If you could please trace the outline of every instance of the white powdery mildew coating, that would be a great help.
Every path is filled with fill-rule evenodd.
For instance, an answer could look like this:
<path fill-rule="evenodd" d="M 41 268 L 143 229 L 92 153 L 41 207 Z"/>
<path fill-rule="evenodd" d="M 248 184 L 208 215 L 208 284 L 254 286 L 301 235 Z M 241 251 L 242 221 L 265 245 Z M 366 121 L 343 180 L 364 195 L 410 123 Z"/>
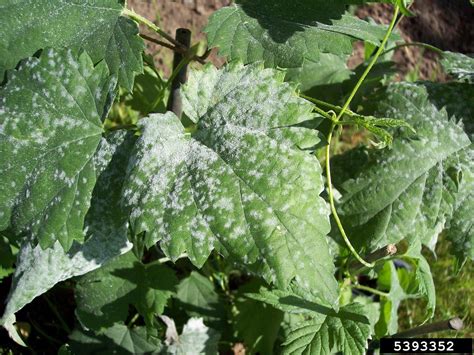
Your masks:
<path fill-rule="evenodd" d="M 69 248 L 73 239 L 82 239 L 82 222 L 89 205 L 92 191 L 99 168 L 96 163 L 106 158 L 101 148 L 97 154 L 103 129 L 100 120 L 102 111 L 92 91 L 108 82 L 109 75 L 102 64 L 95 69 L 89 55 L 83 54 L 78 58 L 70 51 L 57 51 L 49 49 L 43 52 L 40 58 L 30 58 L 22 62 L 18 70 L 12 72 L 9 80 L 2 90 L 0 105 L 0 121 L 2 129 L 0 144 L 2 159 L 0 163 L 0 197 L 2 201 L 0 208 L 0 229 L 5 229 L 10 223 L 17 233 L 27 231 L 44 246 L 51 246 L 58 238 L 65 248 Z M 10 181 L 15 181 L 15 186 L 11 186 Z"/>
<path fill-rule="evenodd" d="M 311 106 L 298 98 L 290 85 L 282 82 L 282 75 L 257 65 L 244 67 L 236 64 L 219 71 L 208 66 L 202 73 L 196 72 L 191 75 L 189 83 L 182 91 L 187 115 L 198 125 L 193 135 L 185 134 L 180 122 L 173 114 L 153 115 L 139 122 L 142 132 L 130 160 L 122 202 L 131 208 L 131 228 L 136 233 L 147 231 L 146 243 L 150 245 L 160 240 L 163 250 L 174 259 L 185 250 L 195 264 L 202 265 L 213 248 L 217 248 L 245 263 L 255 263 L 258 259 L 267 262 L 269 279 L 284 287 L 294 278 L 303 287 L 315 290 L 325 302 L 332 303 L 337 296 L 337 286 L 332 275 L 334 269 L 325 237 L 329 230 L 328 211 L 326 203 L 319 196 L 323 186 L 320 167 L 315 158 L 296 147 L 299 139 L 306 134 L 297 134 L 286 127 L 312 118 Z"/>
<path fill-rule="evenodd" d="M 112 258 L 130 250 L 132 246 L 128 241 L 127 236 L 128 229 L 127 216 L 120 208 L 120 189 L 123 183 L 127 161 L 130 149 L 134 141 L 121 132 L 117 132 L 101 140 L 99 151 L 92 160 L 95 165 L 95 172 L 100 175 L 95 189 L 91 208 L 88 213 L 84 233 L 90 237 L 82 244 L 75 242 L 67 253 L 59 242 L 55 242 L 52 247 L 44 250 L 39 245 L 35 246 L 31 240 L 25 241 L 20 251 L 12 286 L 5 311 L 0 321 L 15 338 L 16 332 L 13 326 L 15 319 L 14 313 L 59 282 L 75 276 L 81 275 L 98 268 Z M 95 176 L 82 176 L 78 184 L 87 184 L 91 178 L 95 180 Z M 105 166 L 112 158 L 112 163 Z M 115 189 L 109 187 L 114 185 Z"/>
<path fill-rule="evenodd" d="M 135 22 L 122 16 L 123 5 L 121 1 L 113 0 L 75 1 L 51 0 L 45 1 L 23 0 L 2 4 L 2 10 L 0 14 L 0 21 L 4 27 L 0 41 L 0 46 L 3 50 L 0 59 L 0 77 L 3 77 L 4 70 L 13 69 L 20 59 L 34 55 L 39 49 L 50 48 L 73 48 L 87 51 L 95 63 L 104 60 L 112 73 L 116 74 L 121 85 L 128 90 L 132 90 L 135 73 L 143 72 L 142 53 L 144 49 L 144 42 L 138 35 L 138 27 Z M 53 58 L 49 62 L 51 66 L 55 63 Z M 85 90 L 81 85 L 77 91 Z"/>
<path fill-rule="evenodd" d="M 429 244 L 433 244 L 434 236 L 446 223 L 446 217 L 440 208 L 443 186 L 444 162 L 455 155 L 470 143 L 468 136 L 464 132 L 461 125 L 448 118 L 446 111 L 438 108 L 430 102 L 425 88 L 419 84 L 405 83 L 389 86 L 385 100 L 380 102 L 381 114 L 388 117 L 402 117 L 417 131 L 416 138 L 396 138 L 392 149 L 373 154 L 373 163 L 364 169 L 353 179 L 346 181 L 343 185 L 345 193 L 339 210 L 344 217 L 346 224 L 360 231 L 361 235 L 365 233 L 364 239 L 369 241 L 371 250 L 390 243 L 395 243 L 412 234 Z M 367 232 L 369 227 L 372 232 Z"/>
<path fill-rule="evenodd" d="M 124 233 L 114 233 L 110 235 L 97 234 L 82 245 L 74 244 L 70 251 L 66 253 L 60 243 L 56 242 L 53 247 L 44 250 L 39 246 L 33 247 L 29 241 L 23 245 L 20 251 L 14 276 L 14 282 L 8 298 L 5 311 L 0 320 L 0 324 L 10 328 L 15 320 L 14 314 L 35 298 L 50 289 L 56 284 L 72 277 L 81 275 L 98 268 L 111 258 L 129 251 L 132 246 L 128 241 Z"/>

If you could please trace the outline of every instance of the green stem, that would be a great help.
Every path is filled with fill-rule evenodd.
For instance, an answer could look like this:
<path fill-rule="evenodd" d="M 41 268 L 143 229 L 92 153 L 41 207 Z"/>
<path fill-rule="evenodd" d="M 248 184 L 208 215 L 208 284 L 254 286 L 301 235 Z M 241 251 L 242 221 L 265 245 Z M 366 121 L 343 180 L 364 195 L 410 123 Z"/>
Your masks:
<path fill-rule="evenodd" d="M 341 234 L 348 248 L 357 260 L 366 267 L 372 268 L 376 264 L 366 262 L 356 251 L 352 245 L 344 229 L 339 217 L 335 206 L 330 165 L 330 157 L 331 141 L 334 133 L 334 129 L 341 118 L 348 109 L 350 104 L 367 76 L 381 54 L 383 52 L 384 48 L 397 21 L 399 10 L 398 6 L 395 6 L 394 14 L 388 29 L 382 41 L 380 46 L 367 67 L 355 86 L 339 113 L 332 124 L 328 136 L 328 143 L 326 147 L 326 173 L 329 199 L 331 210 L 336 223 Z"/>
<path fill-rule="evenodd" d="M 331 172 L 330 165 L 330 144 L 332 139 L 333 133 L 337 123 L 333 122 L 330 129 L 328 137 L 328 144 L 326 147 L 326 175 L 327 179 L 328 191 L 330 206 L 332 214 L 340 232 L 347 246 L 351 252 L 360 263 L 367 267 L 372 268 L 374 264 L 366 262 L 357 252 L 352 245 L 344 229 L 341 221 L 338 214 L 335 206 L 333 189 L 332 184 Z"/>
<path fill-rule="evenodd" d="M 399 7 L 395 6 L 394 14 L 388 29 L 377 51 L 370 62 L 355 86 L 352 91 L 349 97 L 346 101 L 338 115 L 335 121 L 339 121 L 349 107 L 350 103 L 351 103 L 362 84 L 384 50 L 386 44 L 397 21 L 399 11 Z"/>
<path fill-rule="evenodd" d="M 64 320 L 54 305 L 45 294 L 44 297 L 44 298 L 50 308 L 56 317 L 59 321 L 61 325 L 66 332 L 68 334 L 70 334 L 72 332 L 70 328 Z"/>
<path fill-rule="evenodd" d="M 330 103 L 311 97 L 308 96 L 300 93 L 299 96 L 317 105 L 324 106 L 336 112 L 340 112 L 342 109 L 340 106 L 334 105 Z M 355 115 L 355 113 L 349 110 L 346 110 L 346 114 L 351 115 Z"/>
<path fill-rule="evenodd" d="M 318 107 L 314 105 L 313 108 L 314 110 L 322 116 L 332 121 L 333 121 L 333 116 L 327 112 Z"/>
<path fill-rule="evenodd" d="M 124 9 L 121 14 L 129 17 L 137 22 L 146 26 L 153 31 L 157 33 L 164 38 L 174 45 L 179 48 L 183 48 L 182 44 L 178 42 L 172 37 L 152 22 L 140 15 L 136 13 L 132 10 L 125 8 Z"/>
<path fill-rule="evenodd" d="M 389 296 L 389 294 L 367 286 L 359 285 L 354 285 L 351 287 L 371 293 L 382 297 L 388 298 Z"/>
<path fill-rule="evenodd" d="M 388 53 L 397 49 L 405 47 L 416 46 L 428 49 L 442 55 L 444 52 L 440 49 L 431 45 L 425 43 L 417 42 L 408 42 L 410 43 L 405 43 L 397 45 L 386 50 L 381 53 L 381 55 L 384 55 Z"/>

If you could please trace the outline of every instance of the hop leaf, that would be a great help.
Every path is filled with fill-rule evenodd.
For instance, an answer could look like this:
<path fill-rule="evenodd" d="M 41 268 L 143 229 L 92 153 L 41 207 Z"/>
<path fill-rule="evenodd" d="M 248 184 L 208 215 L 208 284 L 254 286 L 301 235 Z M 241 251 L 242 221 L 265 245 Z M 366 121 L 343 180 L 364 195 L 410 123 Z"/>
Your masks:
<path fill-rule="evenodd" d="M 0 324 L 7 328 L 11 334 L 18 342 L 22 343 L 21 338 L 16 336 L 16 331 L 13 325 L 15 321 L 15 313 L 21 309 L 36 297 L 46 292 L 58 283 L 74 276 L 79 276 L 99 268 L 109 260 L 130 250 L 132 246 L 127 240 L 127 215 L 120 207 L 120 189 L 123 183 L 126 165 L 130 149 L 134 141 L 133 136 L 124 137 L 122 133 L 117 133 L 107 138 L 108 147 L 100 153 L 106 161 L 113 160 L 101 174 L 94 191 L 91 207 L 86 218 L 86 228 L 90 237 L 82 244 L 74 243 L 69 251 L 65 252 L 62 246 L 57 242 L 50 248 L 44 250 L 28 241 L 23 244 L 17 259 L 13 283 L 7 302 L 4 314 L 0 320 Z M 115 186 L 116 190 L 109 187 Z"/>
<path fill-rule="evenodd" d="M 168 300 L 174 293 L 176 285 L 178 281 L 172 270 L 165 266 L 157 263 L 143 264 L 135 258 L 132 252 L 128 253 L 116 258 L 103 267 L 82 277 L 76 287 L 77 316 L 81 323 L 89 329 L 98 330 L 104 327 L 112 326 L 114 322 L 125 321 L 128 315 L 129 305 L 134 305 L 149 326 L 153 326 L 153 320 L 156 315 L 162 314 Z"/>
<path fill-rule="evenodd" d="M 464 81 L 472 83 L 474 82 L 474 58 L 471 56 L 459 53 L 452 52 L 446 51 L 443 55 L 441 63 L 446 72 L 456 79 L 460 81 Z"/>
<path fill-rule="evenodd" d="M 383 97 L 378 98 L 380 114 L 389 117 L 404 117 L 409 125 L 416 128 L 417 138 L 396 137 L 391 150 L 372 152 L 366 156 L 365 164 L 359 164 L 348 179 L 337 185 L 343 196 L 340 202 L 339 210 L 346 226 L 350 227 L 350 234 L 360 246 L 366 245 L 368 249 L 374 250 L 389 243 L 395 243 L 411 235 L 426 241 L 436 236 L 445 224 L 450 213 L 446 210 L 443 195 L 448 189 L 450 160 L 455 158 L 459 152 L 471 143 L 459 124 L 449 119 L 445 111 L 439 109 L 428 100 L 428 94 L 424 86 L 412 84 L 397 84 L 391 86 Z"/>
<path fill-rule="evenodd" d="M 153 115 L 140 121 L 141 136 L 132 155 L 123 202 L 132 209 L 131 226 L 136 234 L 147 231 L 147 244 L 151 245 L 160 240 L 164 252 L 175 260 L 185 250 L 195 265 L 201 266 L 213 248 L 246 264 L 259 263 L 265 278 L 285 288 L 294 277 L 301 286 L 318 294 L 325 303 L 334 304 L 337 298 L 337 287 L 333 275 L 334 268 L 325 237 L 329 229 L 328 208 L 319 195 L 323 187 L 320 166 L 315 158 L 296 147 L 308 141 L 314 133 L 297 125 L 312 118 L 310 104 L 298 98 L 290 85 L 282 83 L 282 75 L 272 70 L 263 70 L 258 66 L 232 65 L 220 71 L 209 67 L 203 72 L 194 73 L 183 91 L 185 113 L 196 124 L 191 135 L 186 133 L 179 120 L 173 114 Z"/>
<path fill-rule="evenodd" d="M 11 72 L 10 80 L 1 91 L 0 108 L 0 149 L 2 156 L 0 163 L 0 230 L 6 229 L 10 224 L 16 234 L 27 232 L 44 248 L 52 246 L 58 239 L 66 251 L 70 248 L 73 240 L 84 240 L 83 226 L 85 215 L 90 205 L 91 196 L 97 177 L 107 160 L 107 144 L 102 138 L 103 129 L 101 119 L 109 109 L 111 90 L 115 84 L 104 63 L 94 67 L 91 58 L 85 53 L 76 58 L 71 51 L 58 51 L 50 49 L 44 51 L 40 58 L 31 58 L 24 62 L 18 70 Z"/>
<path fill-rule="evenodd" d="M 132 21 L 120 15 L 123 9 L 122 1 L 117 0 L 69 1 L 65 2 L 61 0 L 29 0 L 20 2 L 3 2 L 0 14 L 0 21 L 2 28 L 0 39 L 0 83 L 6 70 L 14 68 L 21 59 L 34 55 L 39 50 L 47 47 L 58 48 L 83 48 L 88 52 L 95 64 L 104 59 L 111 72 L 118 75 L 119 83 L 128 90 L 132 90 L 134 75 L 143 71 L 142 53 L 144 49 L 144 42 L 138 35 L 138 26 Z"/>
<path fill-rule="evenodd" d="M 231 60 L 238 60 L 248 63 L 264 61 L 266 67 L 280 67 L 301 70 L 307 66 L 313 67 L 323 58 L 324 67 L 330 62 L 345 60 L 352 52 L 352 42 L 355 38 L 367 41 L 378 46 L 385 33 L 385 28 L 358 19 L 346 13 L 346 5 L 361 1 L 341 0 L 334 1 L 318 0 L 306 0 L 294 1 L 278 0 L 274 1 L 262 0 L 255 0 L 251 1 L 239 0 L 235 5 L 221 9 L 212 15 L 205 30 L 208 35 L 208 39 L 210 47 L 219 47 L 221 55 L 227 56 Z M 292 76 L 299 76 L 293 72 Z"/>

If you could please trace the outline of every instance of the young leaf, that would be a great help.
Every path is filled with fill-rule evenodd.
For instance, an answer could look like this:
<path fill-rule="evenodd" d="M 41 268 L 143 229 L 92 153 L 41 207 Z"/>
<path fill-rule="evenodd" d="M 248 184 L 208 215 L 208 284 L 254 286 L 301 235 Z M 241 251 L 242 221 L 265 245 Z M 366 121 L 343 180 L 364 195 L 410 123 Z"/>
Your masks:
<path fill-rule="evenodd" d="M 400 119 L 386 118 L 381 118 L 370 116 L 365 116 L 354 114 L 355 115 L 350 115 L 344 120 L 343 124 L 356 124 L 362 126 L 382 140 L 383 147 L 387 146 L 391 147 L 393 141 L 393 137 L 391 133 L 385 129 L 380 127 L 402 127 L 410 129 L 413 133 L 415 130 L 405 121 Z"/>
<path fill-rule="evenodd" d="M 125 321 L 128 315 L 129 305 L 133 305 L 144 318 L 147 325 L 152 325 L 155 316 L 162 314 L 168 300 L 174 293 L 176 285 L 178 281 L 172 270 L 165 266 L 156 263 L 144 264 L 137 260 L 131 251 L 111 261 L 103 267 L 82 277 L 78 283 L 76 289 L 77 317 L 87 329 L 98 330 L 112 326 L 116 322 Z"/>
<path fill-rule="evenodd" d="M 299 324 L 291 330 L 284 344 L 283 354 L 328 354 L 339 351 L 345 354 L 364 354 L 368 344 L 367 340 L 370 335 L 370 323 L 365 314 L 365 307 L 360 303 L 353 303 L 341 308 L 339 312 L 333 316 L 318 315 L 309 320 Z"/>
<path fill-rule="evenodd" d="M 436 306 L 436 294 L 434 282 L 429 263 L 428 264 L 427 260 L 420 254 L 412 258 L 415 265 L 415 277 L 417 281 L 417 290 L 418 296 L 423 297 L 427 300 L 426 313 L 426 318 L 433 318 Z"/>
<path fill-rule="evenodd" d="M 447 217 L 444 209 L 440 208 L 441 199 L 439 194 L 435 194 L 434 198 L 430 198 L 432 192 L 444 188 L 443 179 L 448 176 L 447 159 L 454 157 L 457 153 L 470 144 L 469 138 L 455 121 L 449 120 L 445 111 L 439 111 L 436 106 L 429 102 L 426 90 L 423 86 L 412 84 L 397 84 L 391 86 L 379 101 L 380 114 L 387 117 L 405 117 L 408 124 L 416 129 L 417 137 L 413 139 L 407 138 L 395 138 L 392 150 L 385 150 L 370 154 L 366 165 L 358 166 L 352 177 L 337 187 L 343 195 L 339 208 L 345 226 L 349 227 L 349 232 L 359 245 L 365 244 L 372 251 L 390 243 L 396 243 L 411 234 L 423 239 L 430 239 L 433 234 L 439 232 L 439 224 L 443 224 Z M 415 228 L 421 220 L 425 226 L 425 230 Z"/>
<path fill-rule="evenodd" d="M 378 45 L 385 34 L 385 29 L 380 26 L 373 25 L 345 13 L 347 5 L 356 1 L 340 0 L 335 1 L 317 0 L 288 1 L 282 0 L 271 1 L 267 0 L 238 0 L 235 5 L 221 9 L 212 15 L 206 30 L 210 47 L 220 47 L 220 54 L 231 60 L 238 60 L 248 63 L 264 61 L 266 67 L 278 67 L 300 69 L 304 67 L 306 60 L 310 63 L 317 63 L 322 53 L 330 53 L 345 59 L 352 53 L 352 42 L 354 38 L 360 39 Z"/>
<path fill-rule="evenodd" d="M 0 83 L 5 71 L 14 68 L 21 59 L 32 56 L 39 50 L 47 47 L 85 49 L 91 57 L 93 62 L 97 63 L 104 59 L 111 72 L 118 76 L 120 85 L 129 90 L 133 87 L 134 75 L 143 71 L 142 53 L 144 49 L 144 42 L 138 35 L 138 27 L 133 21 L 121 16 L 123 8 L 123 2 L 119 0 L 65 1 L 60 0 L 28 0 L 19 2 L 1 1 L 0 23 L 2 23 L 2 34 L 0 38 Z"/>
<path fill-rule="evenodd" d="M 258 261 L 267 267 L 266 278 L 284 289 L 294 277 L 301 286 L 318 294 L 323 303 L 334 305 L 337 298 L 337 286 L 333 274 L 334 268 L 325 236 L 329 229 L 327 205 L 319 196 L 323 186 L 320 167 L 315 158 L 295 146 L 307 142 L 314 132 L 295 126 L 312 118 L 312 105 L 297 97 L 291 86 L 282 82 L 282 75 L 255 65 L 251 66 L 231 65 L 219 71 L 208 66 L 204 72 L 194 73 L 183 91 L 183 106 L 188 117 L 196 124 L 191 135 L 186 133 L 177 117 L 172 114 L 154 115 L 140 121 L 141 136 L 133 153 L 127 176 L 128 182 L 124 189 L 124 203 L 132 208 L 131 226 L 136 234 L 147 230 L 148 246 L 161 240 L 161 247 L 173 260 L 186 250 L 193 264 L 202 265 L 213 248 L 218 247 L 221 252 L 247 264 Z"/>
<path fill-rule="evenodd" d="M 58 240 L 66 251 L 70 248 L 74 240 L 83 241 L 83 225 L 85 215 L 90 205 L 91 196 L 98 174 L 98 167 L 103 156 L 101 149 L 103 131 L 101 118 L 108 109 L 110 101 L 104 93 L 111 92 L 107 88 L 116 85 L 103 62 L 94 68 L 91 58 L 85 53 L 76 58 L 71 51 L 57 51 L 50 49 L 44 51 L 40 58 L 28 58 L 17 71 L 12 71 L 10 79 L 0 94 L 0 149 L 2 156 L 0 163 L 0 230 L 6 229 L 10 224 L 16 235 L 27 231 L 43 248 L 51 246 Z"/>
<path fill-rule="evenodd" d="M 130 250 L 131 246 L 127 239 L 127 215 L 122 210 L 119 203 L 121 187 L 125 173 L 126 164 L 130 149 L 134 141 L 134 136 L 129 136 L 124 140 L 122 133 L 117 133 L 109 137 L 109 145 L 103 144 L 100 153 L 102 157 L 101 162 L 108 161 L 112 158 L 111 162 L 101 174 L 95 188 L 92 201 L 92 206 L 86 218 L 86 229 L 90 237 L 82 245 L 75 242 L 67 254 L 58 241 L 52 247 L 44 250 L 39 246 L 34 246 L 29 242 L 25 242 L 20 251 L 17 261 L 15 274 L 5 310 L 0 322 L 5 327 L 15 336 L 13 324 L 16 320 L 14 314 L 35 298 L 52 288 L 57 283 L 75 276 L 79 276 L 98 268 L 111 259 Z M 115 186 L 116 190 L 109 187 Z"/>

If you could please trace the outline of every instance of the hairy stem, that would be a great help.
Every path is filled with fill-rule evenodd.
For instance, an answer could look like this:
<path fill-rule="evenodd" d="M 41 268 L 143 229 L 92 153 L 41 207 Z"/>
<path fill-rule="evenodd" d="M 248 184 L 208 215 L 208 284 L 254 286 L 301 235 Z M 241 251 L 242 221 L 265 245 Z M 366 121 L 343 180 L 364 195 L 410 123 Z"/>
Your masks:
<path fill-rule="evenodd" d="M 183 51 L 179 48 L 177 48 L 173 46 L 173 45 L 163 41 L 157 39 L 152 37 L 145 34 L 141 34 L 140 32 L 140 37 L 141 37 L 146 40 L 161 46 L 164 47 L 165 47 L 174 51 Z"/>
<path fill-rule="evenodd" d="M 330 129 L 328 137 L 328 144 L 326 147 L 326 172 L 328 192 L 329 199 L 331 211 L 335 221 L 342 236 L 347 246 L 356 259 L 363 265 L 372 268 L 374 264 L 366 262 L 357 252 L 352 245 L 344 229 L 341 221 L 338 214 L 335 206 L 333 189 L 332 184 L 331 172 L 330 165 L 330 145 L 335 128 L 337 123 L 333 122 Z"/>
<path fill-rule="evenodd" d="M 332 186 L 332 182 L 330 164 L 330 158 L 331 142 L 336 125 L 346 112 L 348 110 L 349 106 L 362 84 L 384 49 L 384 48 L 397 21 L 399 10 L 398 6 L 395 6 L 394 14 L 390 24 L 380 46 L 367 67 L 353 89 L 350 95 L 332 124 L 328 136 L 328 143 L 326 147 L 326 172 L 329 200 L 332 213 L 339 230 L 348 248 L 357 260 L 366 267 L 372 268 L 376 264 L 365 261 L 357 252 L 352 245 L 344 229 L 337 212 L 334 201 L 334 196 Z"/>
<path fill-rule="evenodd" d="M 380 260 L 384 260 L 385 258 L 390 257 L 396 254 L 398 250 L 396 245 L 394 244 L 389 244 L 379 249 L 370 254 L 365 256 L 364 259 L 368 262 L 374 262 L 374 263 Z M 358 261 L 355 261 L 349 265 L 349 270 L 354 272 L 359 270 L 364 267 L 364 266 L 359 263 Z"/>
<path fill-rule="evenodd" d="M 176 47 L 166 42 L 162 41 L 161 41 L 150 36 L 144 34 L 140 34 L 140 37 L 151 42 L 164 47 L 170 49 L 175 52 L 182 53 L 180 54 L 186 55 L 188 51 L 187 50 L 186 48 L 182 47 Z M 206 64 L 206 60 L 210 52 L 211 51 L 207 51 L 204 55 L 201 56 L 193 55 L 191 59 L 196 61 L 203 65 Z"/>

